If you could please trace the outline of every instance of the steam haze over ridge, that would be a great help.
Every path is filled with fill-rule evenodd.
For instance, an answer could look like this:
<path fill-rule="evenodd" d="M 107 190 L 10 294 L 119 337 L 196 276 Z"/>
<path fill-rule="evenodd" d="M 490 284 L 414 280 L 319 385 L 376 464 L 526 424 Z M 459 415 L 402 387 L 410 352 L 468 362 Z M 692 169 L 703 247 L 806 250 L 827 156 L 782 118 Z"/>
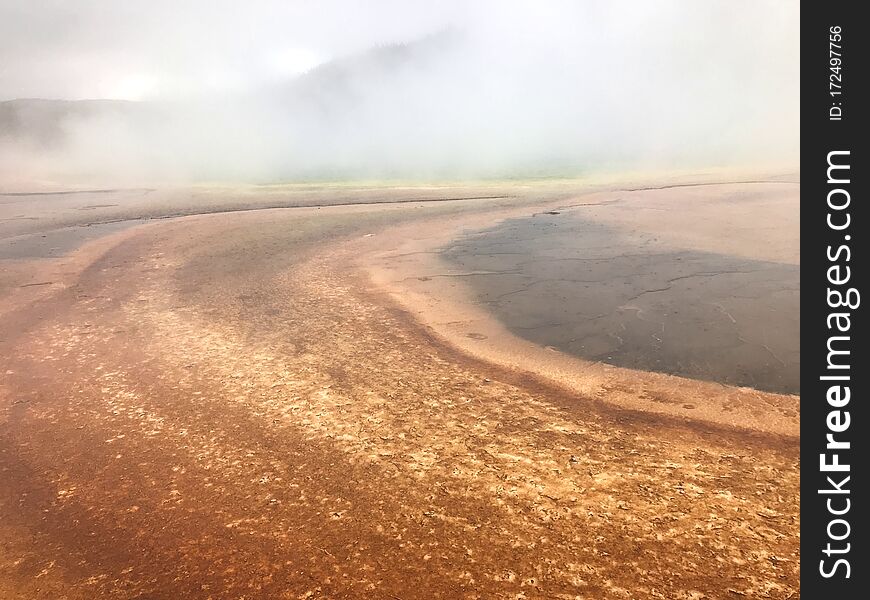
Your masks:
<path fill-rule="evenodd" d="M 566 175 L 606 169 L 797 162 L 799 133 L 798 2 L 769 0 L 760 2 L 383 2 L 116 2 L 92 0 L 32 2 L 0 0 L 0 101 L 0 142 L 0 180 L 116 181 L 183 180 L 271 181 L 298 178 L 453 178 Z"/>

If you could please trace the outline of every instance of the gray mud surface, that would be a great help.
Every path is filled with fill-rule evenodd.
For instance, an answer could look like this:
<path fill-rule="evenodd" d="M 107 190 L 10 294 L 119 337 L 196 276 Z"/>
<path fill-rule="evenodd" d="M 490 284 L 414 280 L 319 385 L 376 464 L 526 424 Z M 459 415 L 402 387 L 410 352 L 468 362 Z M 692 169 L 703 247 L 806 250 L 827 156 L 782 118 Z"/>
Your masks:
<path fill-rule="evenodd" d="M 451 276 L 463 277 L 479 300 L 516 335 L 588 360 L 783 393 L 799 393 L 800 344 L 800 267 L 796 265 L 669 247 L 652 234 L 609 226 L 583 217 L 580 213 L 555 213 L 508 221 L 487 231 L 469 235 L 444 250 L 444 258 L 457 269 Z"/>

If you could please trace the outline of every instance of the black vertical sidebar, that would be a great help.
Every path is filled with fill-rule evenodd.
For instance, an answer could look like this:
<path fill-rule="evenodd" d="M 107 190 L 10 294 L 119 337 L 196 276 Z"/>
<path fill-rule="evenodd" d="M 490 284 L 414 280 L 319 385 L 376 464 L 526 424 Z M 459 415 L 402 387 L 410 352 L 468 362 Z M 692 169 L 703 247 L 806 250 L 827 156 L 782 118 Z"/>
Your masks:
<path fill-rule="evenodd" d="M 865 237 L 870 231 L 870 216 L 867 209 L 867 113 L 870 109 L 863 80 L 868 74 L 868 44 L 870 25 L 858 15 L 862 3 L 817 1 L 801 3 L 801 31 L 801 345 L 802 349 L 801 400 L 801 591 L 805 598 L 851 599 L 866 598 L 870 587 L 869 533 L 866 528 L 867 494 L 870 472 L 867 465 L 870 436 L 868 402 L 870 367 L 866 311 L 870 296 L 861 298 L 868 268 Z"/>

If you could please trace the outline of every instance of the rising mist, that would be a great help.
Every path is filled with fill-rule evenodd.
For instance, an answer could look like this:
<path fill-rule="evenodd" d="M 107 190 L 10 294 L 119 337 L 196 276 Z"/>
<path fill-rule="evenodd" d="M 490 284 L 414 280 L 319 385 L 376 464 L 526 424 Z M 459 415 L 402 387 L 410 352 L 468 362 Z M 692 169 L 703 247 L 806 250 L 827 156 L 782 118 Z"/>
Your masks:
<path fill-rule="evenodd" d="M 256 2 L 240 16 L 238 5 L 219 3 L 127 3 L 123 11 L 104 2 L 84 2 L 80 16 L 65 18 L 59 2 L 28 8 L 0 0 L 1 62 L 19 66 L 0 71 L 0 99 L 18 100 L 0 103 L 0 181 L 116 182 L 121 181 L 275 181 L 299 179 L 422 179 L 569 176 L 604 170 L 797 163 L 798 153 L 798 3 L 785 1 L 745 2 L 481 2 L 466 6 L 448 3 L 438 9 L 417 4 L 419 15 L 390 1 L 359 6 L 332 1 L 322 10 L 301 10 L 281 28 L 282 3 Z M 311 59 L 291 72 L 264 70 L 262 57 L 286 46 Z M 113 80 L 153 82 L 127 94 L 104 83 Z M 47 30 L 26 40 L 20 29 L 26 24 Z M 214 64 L 227 76 L 215 83 Z M 68 65 L 87 66 L 70 77 Z M 40 40 L 46 51 L 33 59 Z"/>

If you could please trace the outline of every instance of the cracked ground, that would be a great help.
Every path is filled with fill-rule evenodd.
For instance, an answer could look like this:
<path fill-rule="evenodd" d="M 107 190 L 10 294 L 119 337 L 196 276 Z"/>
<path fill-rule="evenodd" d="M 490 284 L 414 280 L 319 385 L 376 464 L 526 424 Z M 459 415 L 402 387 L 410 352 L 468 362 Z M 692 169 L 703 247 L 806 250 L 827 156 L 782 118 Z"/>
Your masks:
<path fill-rule="evenodd" d="M 577 394 L 515 369 L 499 367 L 453 349 L 377 287 L 341 247 L 350 239 L 374 242 L 389 224 L 484 209 L 482 200 L 459 204 L 283 209 L 196 216 L 153 223 L 99 238 L 58 261 L 7 261 L 6 288 L 0 332 L 0 598 L 627 598 L 799 598 L 799 453 L 797 436 L 755 430 L 750 421 L 734 427 L 622 409 L 602 398 Z"/>

